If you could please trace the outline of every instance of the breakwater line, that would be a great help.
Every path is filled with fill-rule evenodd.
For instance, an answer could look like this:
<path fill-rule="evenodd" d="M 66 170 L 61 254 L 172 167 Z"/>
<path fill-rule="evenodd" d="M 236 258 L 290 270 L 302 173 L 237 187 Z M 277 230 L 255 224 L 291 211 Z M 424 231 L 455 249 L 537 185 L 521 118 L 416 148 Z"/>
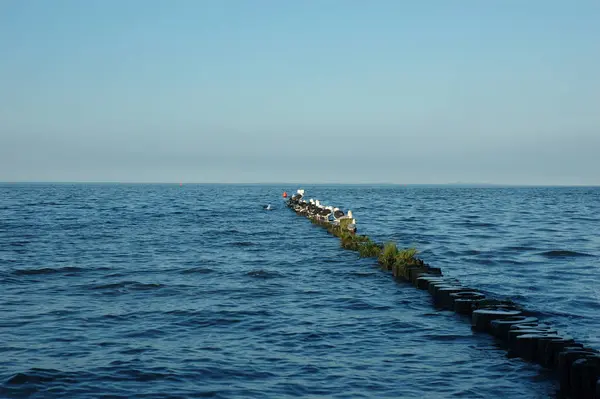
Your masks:
<path fill-rule="evenodd" d="M 339 208 L 325 205 L 314 199 L 306 200 L 302 189 L 287 201 L 287 206 L 300 215 L 307 217 L 311 222 L 324 228 L 331 234 L 339 238 L 342 247 L 349 250 L 357 251 L 360 257 L 375 258 L 382 270 L 390 272 L 396 280 L 406 282 L 420 289 L 426 290 L 431 294 L 435 307 L 453 311 L 470 320 L 471 328 L 475 331 L 488 334 L 496 338 L 498 343 L 508 351 L 509 356 L 536 363 L 547 369 L 552 370 L 560 381 L 561 394 L 568 398 L 600 398 L 600 353 L 579 343 L 572 337 L 561 334 L 554 328 L 536 317 L 535 313 L 530 312 L 512 301 L 492 298 L 488 294 L 476 289 L 462 285 L 458 280 L 444 276 L 440 268 L 432 267 L 417 257 L 417 252 L 415 248 L 399 249 L 394 242 L 376 243 L 366 236 L 361 234 L 354 216 L 351 211 L 344 212 Z"/>

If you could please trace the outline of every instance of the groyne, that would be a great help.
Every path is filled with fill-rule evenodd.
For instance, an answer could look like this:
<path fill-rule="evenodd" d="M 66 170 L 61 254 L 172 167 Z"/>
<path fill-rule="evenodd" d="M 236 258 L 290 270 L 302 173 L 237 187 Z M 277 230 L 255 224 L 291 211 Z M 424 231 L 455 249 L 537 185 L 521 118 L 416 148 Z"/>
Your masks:
<path fill-rule="evenodd" d="M 355 251 L 363 258 L 374 258 L 383 271 L 391 273 L 394 279 L 411 285 L 418 289 L 425 290 L 431 295 L 433 305 L 440 309 L 450 310 L 462 315 L 469 321 L 473 331 L 489 335 L 495 338 L 511 357 L 518 357 L 526 361 L 536 363 L 552 371 L 560 382 L 560 394 L 565 398 L 600 399 L 600 352 L 579 343 L 572 337 L 561 333 L 526 309 L 510 300 L 496 299 L 477 289 L 463 285 L 456 279 L 445 276 L 440 268 L 433 267 L 418 258 L 416 248 L 400 249 L 394 242 L 378 243 L 359 233 L 356 220 L 351 211 L 345 212 L 337 207 L 327 206 L 314 199 L 305 200 L 304 190 L 298 190 L 295 194 L 286 201 L 286 205 L 298 214 L 307 218 L 313 223 L 324 228 L 332 235 L 340 239 L 340 245 L 345 249 Z"/>

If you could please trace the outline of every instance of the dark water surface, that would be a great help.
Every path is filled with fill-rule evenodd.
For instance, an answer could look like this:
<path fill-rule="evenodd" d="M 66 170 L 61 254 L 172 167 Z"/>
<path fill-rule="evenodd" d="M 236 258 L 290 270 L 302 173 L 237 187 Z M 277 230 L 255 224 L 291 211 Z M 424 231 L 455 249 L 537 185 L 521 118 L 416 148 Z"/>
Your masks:
<path fill-rule="evenodd" d="M 296 186 L 144 185 L 4 185 L 0 188 L 0 397 L 71 398 L 167 398 L 186 397 L 243 398 L 333 397 L 338 398 L 382 397 L 553 398 L 558 384 L 547 371 L 518 359 L 509 359 L 490 336 L 472 333 L 467 320 L 450 312 L 435 310 L 427 293 L 395 281 L 370 261 L 340 248 L 338 240 L 282 206 L 281 192 Z M 465 283 L 499 296 L 507 295 L 582 342 L 600 349 L 600 188 L 482 188 L 478 189 L 346 186 L 306 186 L 307 195 L 354 211 L 360 231 L 379 241 L 390 240 L 420 249 L 422 258 Z M 276 207 L 272 212 L 261 209 L 268 201 Z"/>

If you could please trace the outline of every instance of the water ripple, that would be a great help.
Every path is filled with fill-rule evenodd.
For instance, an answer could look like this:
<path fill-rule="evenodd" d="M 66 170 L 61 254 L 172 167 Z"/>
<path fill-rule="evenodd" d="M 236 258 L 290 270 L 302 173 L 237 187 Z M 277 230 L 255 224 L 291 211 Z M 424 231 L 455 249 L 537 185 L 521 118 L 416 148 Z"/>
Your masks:
<path fill-rule="evenodd" d="M 287 187 L 260 185 L 0 185 L 0 255 L 0 313 L 8 315 L 0 324 L 2 397 L 84 398 L 299 397 L 362 398 L 385 397 L 424 398 L 541 398 L 556 397 L 555 377 L 526 362 L 510 358 L 488 337 L 472 333 L 466 320 L 451 312 L 435 310 L 428 294 L 395 281 L 377 268 L 372 259 L 359 259 L 356 254 L 342 249 L 337 240 L 276 202 Z M 600 254 L 600 239 L 594 234 L 600 221 L 600 190 L 591 188 L 471 189 L 380 186 L 319 186 L 304 187 L 311 196 L 355 212 L 360 231 L 378 241 L 396 240 L 401 246 L 415 246 L 427 263 L 444 268 L 444 273 L 491 294 L 516 299 L 553 325 L 589 345 L 599 347 L 600 271 L 595 261 Z M 256 204 L 272 203 L 274 210 L 266 212 Z"/>
<path fill-rule="evenodd" d="M 576 257 L 592 257 L 593 255 L 588 254 L 574 251 L 564 250 L 551 250 L 553 251 L 548 251 L 540 253 L 539 255 L 550 258 Z"/>

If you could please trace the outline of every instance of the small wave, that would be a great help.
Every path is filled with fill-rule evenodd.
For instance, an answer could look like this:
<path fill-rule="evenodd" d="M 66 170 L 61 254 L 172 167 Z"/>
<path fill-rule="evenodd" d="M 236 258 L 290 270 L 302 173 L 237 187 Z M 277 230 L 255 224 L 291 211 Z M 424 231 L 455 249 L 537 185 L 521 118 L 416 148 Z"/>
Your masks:
<path fill-rule="evenodd" d="M 107 279 L 113 279 L 125 277 L 129 274 L 128 273 L 116 272 L 118 273 L 113 273 L 105 275 L 104 277 Z"/>
<path fill-rule="evenodd" d="M 273 271 L 269 271 L 261 269 L 259 270 L 253 270 L 245 274 L 247 275 L 247 276 L 255 278 L 264 279 L 270 279 L 282 277 L 284 276 L 280 273 Z"/>
<path fill-rule="evenodd" d="M 181 271 L 181 274 L 207 274 L 212 273 L 215 271 L 213 269 L 201 267 L 193 267 L 195 268 L 186 269 Z"/>
<path fill-rule="evenodd" d="M 530 264 L 533 262 L 527 261 L 523 261 L 512 259 L 503 259 L 499 260 L 499 263 L 517 265 L 525 265 Z"/>
<path fill-rule="evenodd" d="M 371 272 L 365 272 L 353 271 L 355 272 L 350 272 L 349 275 L 357 277 L 370 277 L 375 276 L 380 274 L 381 273 Z"/>
<path fill-rule="evenodd" d="M 352 310 L 388 310 L 392 308 L 387 305 L 377 305 L 369 303 L 364 300 L 352 298 L 344 299 L 337 302 L 341 304 L 346 308 Z"/>
<path fill-rule="evenodd" d="M 480 222 L 466 221 L 464 222 L 459 223 L 460 226 L 469 227 L 492 228 L 498 227 L 497 226 L 497 225 L 492 223 Z"/>
<path fill-rule="evenodd" d="M 272 316 L 273 312 L 265 309 L 261 309 L 257 310 L 245 309 L 247 310 L 235 310 L 219 311 L 218 314 L 237 317 L 259 316 L 264 317 Z"/>
<path fill-rule="evenodd" d="M 153 350 L 150 348 L 129 348 L 127 349 L 126 349 L 119 351 L 119 354 L 126 355 L 139 355 Z"/>
<path fill-rule="evenodd" d="M 110 363 L 110 367 L 104 367 L 96 369 L 100 373 L 93 376 L 102 375 L 107 380 L 117 382 L 135 380 L 133 381 L 144 382 L 161 380 L 166 381 L 182 381 L 172 371 L 172 370 L 161 367 L 156 367 L 144 369 L 136 367 L 140 362 L 137 360 L 131 361 L 115 360 Z M 171 397 L 166 395 L 163 397 Z"/>
<path fill-rule="evenodd" d="M 592 257 L 593 255 L 585 253 L 573 251 L 565 250 L 550 250 L 552 251 L 548 251 L 539 253 L 539 255 L 550 258 L 563 257 Z"/>
<path fill-rule="evenodd" d="M 73 383 L 77 382 L 76 379 L 69 375 L 58 370 L 50 369 L 31 368 L 27 373 L 18 373 L 14 375 L 6 381 L 7 384 L 12 385 L 37 384 L 51 382 L 57 380 L 66 383 Z"/>
<path fill-rule="evenodd" d="M 481 239 L 483 240 L 494 239 L 498 237 L 487 234 L 466 234 L 465 237 L 469 239 Z"/>
<path fill-rule="evenodd" d="M 542 310 L 530 311 L 529 310 L 528 315 L 536 317 L 540 319 L 549 319 L 558 317 L 565 318 L 571 321 L 575 319 L 584 320 L 589 319 L 589 317 L 570 311 L 552 310 L 548 309 L 543 311 Z"/>
<path fill-rule="evenodd" d="M 163 330 L 159 329 L 142 329 L 144 330 L 134 331 L 123 334 L 124 337 L 131 338 L 141 338 L 145 339 L 150 338 L 155 338 L 164 336 L 167 333 Z M 139 348 L 142 349 L 144 348 Z"/>
<path fill-rule="evenodd" d="M 137 315 L 131 314 L 106 314 L 101 316 L 97 319 L 101 319 L 99 321 L 103 322 L 109 320 L 118 322 L 130 320 L 134 318 L 137 318 Z M 90 319 L 93 320 L 95 319 Z"/>
<path fill-rule="evenodd" d="M 577 217 L 572 217 L 572 220 L 576 221 L 593 222 L 598 222 L 599 220 L 598 218 L 590 217 L 586 217 L 581 216 Z"/>
<path fill-rule="evenodd" d="M 84 271 L 85 269 L 78 267 L 74 267 L 68 266 L 70 267 L 52 268 L 28 269 L 17 269 L 11 274 L 19 276 L 36 275 L 42 275 L 60 273 L 75 273 Z"/>
<path fill-rule="evenodd" d="M 490 259 L 478 259 L 470 260 L 469 258 L 468 262 L 480 265 L 485 265 L 490 266 L 495 265 L 498 263 L 494 260 Z"/>
<path fill-rule="evenodd" d="M 212 311 L 202 310 L 200 311 L 176 311 L 166 312 L 168 314 L 177 316 L 179 319 L 174 322 L 175 325 L 187 327 L 213 327 L 233 325 L 254 319 L 255 318 L 272 317 L 273 313 L 266 310 L 240 310 L 218 311 Z"/>
<path fill-rule="evenodd" d="M 29 241 L 15 241 L 17 242 L 12 242 L 9 244 L 10 246 L 19 247 L 23 247 L 29 244 L 31 242 Z"/>
<path fill-rule="evenodd" d="M 90 288 L 96 290 L 100 290 L 121 289 L 126 288 L 133 291 L 141 291 L 157 289 L 165 287 L 164 285 L 159 283 L 142 283 L 134 281 L 125 281 L 121 282 L 108 284 L 97 285 Z"/>
<path fill-rule="evenodd" d="M 214 228 L 212 229 L 208 229 L 204 231 L 204 234 L 209 235 L 222 235 L 229 236 L 237 234 L 244 234 L 244 232 L 233 228 L 227 229 L 218 228 Z"/>
<path fill-rule="evenodd" d="M 542 227 L 540 228 L 534 228 L 533 231 L 535 232 L 546 233 L 550 233 L 552 234 L 557 233 L 561 233 L 561 230 L 557 228 L 558 229 L 555 229 Z"/>
<path fill-rule="evenodd" d="M 515 246 L 508 246 L 504 248 L 505 250 L 510 251 L 534 251 L 540 249 L 535 247 L 523 245 L 517 245 Z"/>
<path fill-rule="evenodd" d="M 38 205 L 46 207 L 47 206 L 60 206 L 65 204 L 53 201 L 49 201 L 47 202 L 41 201 Z"/>
<path fill-rule="evenodd" d="M 462 255 L 467 256 L 479 255 L 483 253 L 482 252 L 477 250 L 466 250 L 462 252 Z"/>
<path fill-rule="evenodd" d="M 455 341 L 463 339 L 467 339 L 471 337 L 467 335 L 451 334 L 425 334 L 424 333 L 423 338 L 430 340 L 441 341 L 443 342 L 448 341 Z"/>
<path fill-rule="evenodd" d="M 27 325 L 31 323 L 31 321 L 0 321 L 0 328 L 16 328 L 21 327 Z"/>
<path fill-rule="evenodd" d="M 256 244 L 251 242 L 245 241 L 241 241 L 243 242 L 236 242 L 232 243 L 233 246 L 244 247 L 252 246 Z"/>
<path fill-rule="evenodd" d="M 188 320 L 175 322 L 175 326 L 176 325 L 187 327 L 211 327 L 226 326 L 241 323 L 243 320 L 240 318 L 217 318 L 219 319 L 211 318 L 194 318 Z"/>

